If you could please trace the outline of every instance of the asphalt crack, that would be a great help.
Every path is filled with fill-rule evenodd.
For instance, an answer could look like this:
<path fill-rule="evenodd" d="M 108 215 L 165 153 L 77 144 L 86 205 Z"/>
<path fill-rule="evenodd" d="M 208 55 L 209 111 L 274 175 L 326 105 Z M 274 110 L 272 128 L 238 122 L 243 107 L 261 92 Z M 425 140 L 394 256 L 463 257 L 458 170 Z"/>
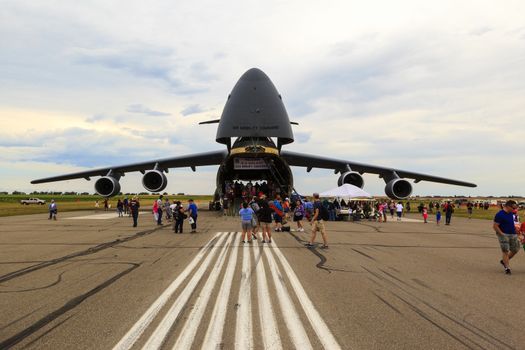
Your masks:
<path fill-rule="evenodd" d="M 136 239 L 152 233 L 158 230 L 163 228 L 163 226 L 152 229 L 139 232 L 131 236 L 122 239 L 118 239 L 108 242 L 103 243 L 85 250 L 74 253 L 61 257 L 47 261 L 18 270 L 9 273 L 4 275 L 0 276 L 0 283 L 8 281 L 12 279 L 17 278 L 32 272 L 51 266 L 77 257 L 91 255 L 101 251 Z"/>
<path fill-rule="evenodd" d="M 63 306 L 50 313 L 23 330 L 0 343 L 0 349 L 6 349 L 10 348 L 24 340 L 53 321 L 67 312 L 72 310 L 89 298 L 101 291 L 140 266 L 138 263 L 128 263 L 132 266 L 100 284 L 87 292 L 67 301 Z"/>

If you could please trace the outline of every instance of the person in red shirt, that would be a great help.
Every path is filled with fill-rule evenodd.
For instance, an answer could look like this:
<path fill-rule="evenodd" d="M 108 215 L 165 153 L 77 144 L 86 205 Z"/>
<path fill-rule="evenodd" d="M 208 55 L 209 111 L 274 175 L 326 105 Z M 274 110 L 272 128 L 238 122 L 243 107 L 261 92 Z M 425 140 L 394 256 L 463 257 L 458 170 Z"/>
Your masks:
<path fill-rule="evenodd" d="M 428 215 L 428 210 L 426 206 L 423 206 L 422 213 L 424 221 L 424 223 L 427 223 Z"/>
<path fill-rule="evenodd" d="M 525 222 L 522 222 L 519 230 L 519 234 L 518 238 L 519 238 L 523 248 L 525 251 Z"/>

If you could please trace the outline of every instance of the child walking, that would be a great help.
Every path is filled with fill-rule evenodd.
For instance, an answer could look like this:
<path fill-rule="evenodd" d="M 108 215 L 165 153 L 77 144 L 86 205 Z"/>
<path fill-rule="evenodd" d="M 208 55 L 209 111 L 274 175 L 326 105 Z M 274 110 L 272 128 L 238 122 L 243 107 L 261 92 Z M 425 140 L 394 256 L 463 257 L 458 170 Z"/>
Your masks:
<path fill-rule="evenodd" d="M 422 214 L 424 219 L 424 223 L 427 223 L 428 214 L 428 210 L 426 206 L 424 206 L 422 210 Z"/>
<path fill-rule="evenodd" d="M 437 209 L 436 214 L 436 224 L 439 225 L 441 220 L 441 210 L 439 209 Z"/>

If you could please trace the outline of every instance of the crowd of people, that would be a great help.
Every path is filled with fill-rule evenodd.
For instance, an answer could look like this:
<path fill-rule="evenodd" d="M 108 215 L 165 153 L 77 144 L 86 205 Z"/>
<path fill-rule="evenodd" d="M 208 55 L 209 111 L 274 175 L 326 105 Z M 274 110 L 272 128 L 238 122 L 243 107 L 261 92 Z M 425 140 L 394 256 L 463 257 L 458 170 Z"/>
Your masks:
<path fill-rule="evenodd" d="M 252 183 L 251 181 L 246 182 L 238 181 L 225 181 L 222 187 L 223 198 L 223 207 L 228 208 L 232 206 L 239 200 L 242 202 L 247 201 L 249 202 L 253 197 L 259 197 L 262 193 L 269 198 L 273 198 L 277 195 L 281 195 L 284 193 L 278 184 L 270 180 L 264 181 Z"/>
<path fill-rule="evenodd" d="M 241 239 L 241 243 L 252 243 L 253 240 L 258 240 L 258 233 L 260 228 L 262 235 L 262 243 L 271 243 L 272 233 L 271 223 L 274 223 L 274 231 L 279 232 L 290 230 L 290 226 L 285 225 L 291 220 L 296 224 L 298 232 L 304 232 L 304 227 L 302 221 L 306 219 L 312 226 L 312 230 L 310 239 L 306 245 L 309 248 L 313 247 L 318 232 L 321 233 L 323 241 L 322 249 L 328 249 L 328 241 L 324 221 L 328 221 L 329 217 L 328 211 L 324 205 L 320 202 L 319 194 L 313 193 L 313 203 L 307 199 L 297 198 L 291 202 L 289 198 L 282 199 L 280 195 L 276 194 L 273 200 L 268 200 L 266 194 L 260 192 L 259 196 L 254 196 L 249 200 L 243 200 L 239 211 L 238 211 L 241 221 L 242 234 Z"/>
<path fill-rule="evenodd" d="M 324 221 L 335 221 L 341 210 L 347 210 L 349 215 L 358 214 L 379 222 L 386 222 L 389 214 L 393 220 L 395 212 L 396 220 L 401 221 L 405 212 L 410 212 L 411 206 L 409 200 L 405 203 L 385 200 L 373 201 L 351 201 L 347 203 L 343 200 L 321 201 L 318 193 L 313 193 L 313 201 L 296 195 L 291 202 L 289 198 L 283 198 L 266 182 L 246 185 L 236 182 L 231 185 L 226 184 L 226 194 L 233 194 L 231 208 L 234 210 L 234 198 L 240 198 L 242 203 L 238 211 L 241 221 L 242 234 L 241 239 L 242 243 L 250 243 L 254 240 L 258 240 L 258 231 L 262 230 L 262 243 L 272 243 L 272 223 L 274 224 L 273 231 L 280 232 L 290 230 L 290 226 L 285 224 L 292 220 L 296 225 L 296 231 L 304 232 L 303 219 L 312 225 L 311 235 L 306 247 L 313 248 L 317 233 L 321 234 L 323 241 L 322 249 L 328 248 L 328 241 Z M 511 274 L 510 261 L 519 251 L 522 245 L 525 250 L 525 222 L 521 223 L 516 201 L 508 200 L 505 204 L 501 204 L 501 210 L 494 216 L 493 229 L 497 235 L 502 254 L 501 263 L 505 274 Z M 197 228 L 198 208 L 194 201 L 189 198 L 187 208 L 179 201 L 171 201 L 161 195 L 153 203 L 152 212 L 157 225 L 162 225 L 163 216 L 169 222 L 173 222 L 174 233 L 183 233 L 184 220 L 188 219 L 193 234 Z M 450 225 L 455 206 L 450 200 L 444 203 L 436 202 L 420 203 L 416 209 L 422 215 L 424 223 L 428 223 L 428 216 L 435 212 L 437 225 L 441 223 L 442 212 L 445 216 L 445 225 Z M 130 200 L 126 197 L 117 201 L 116 209 L 119 217 L 127 215 L 133 218 L 133 227 L 137 227 L 140 202 L 136 196 Z M 474 208 L 487 209 L 488 202 L 466 202 L 468 216 L 470 220 Z M 51 200 L 49 207 L 49 220 L 56 220 L 58 208 L 55 201 Z M 271 190 L 274 196 L 270 201 L 265 192 Z M 105 210 L 110 208 L 107 199 L 103 201 Z M 94 206 L 99 207 L 98 200 Z M 229 209 L 226 204 L 223 209 Z"/>
<path fill-rule="evenodd" d="M 163 225 L 163 220 L 173 223 L 173 231 L 176 233 L 183 233 L 183 228 L 184 220 L 188 219 L 191 229 L 191 233 L 195 233 L 197 228 L 198 208 L 193 199 L 188 199 L 188 204 L 185 208 L 181 201 L 174 200 L 170 202 L 170 200 L 162 195 L 160 195 L 158 199 L 154 200 L 152 207 L 152 213 L 154 221 L 159 225 Z M 126 198 L 117 200 L 116 209 L 118 217 L 123 217 L 126 215 L 133 218 L 133 227 L 137 227 L 138 223 L 138 217 L 140 206 L 140 202 L 137 196 L 135 196 L 130 199 Z M 111 207 L 105 199 L 104 202 L 104 207 L 106 211 Z M 97 200 L 94 207 L 98 208 L 100 206 Z"/>
<path fill-rule="evenodd" d="M 401 221 L 405 212 L 410 212 L 411 206 L 409 200 L 405 203 L 385 200 L 374 201 L 351 201 L 347 203 L 343 200 L 321 201 L 318 193 L 313 193 L 313 201 L 296 195 L 291 201 L 287 198 L 282 199 L 279 193 L 274 193 L 273 199 L 269 200 L 265 191 L 271 189 L 266 182 L 260 184 L 250 185 L 250 183 L 239 187 L 240 183 L 235 183 L 231 186 L 227 185 L 227 193 L 240 194 L 241 204 L 237 214 L 241 217 L 241 243 L 250 243 L 254 240 L 258 240 L 258 231 L 262 232 L 262 243 L 272 243 L 272 222 L 274 231 L 279 232 L 290 230 L 289 221 L 295 222 L 297 232 L 304 232 L 303 219 L 312 225 L 311 235 L 306 247 L 313 248 L 317 233 L 321 234 L 323 241 L 322 249 L 328 248 L 328 241 L 324 221 L 335 221 L 341 210 L 347 210 L 349 215 L 358 214 L 380 222 L 387 222 L 388 215 Z M 525 250 L 525 222 L 521 224 L 517 202 L 510 200 L 501 205 L 501 210 L 494 216 L 493 229 L 497 235 L 502 254 L 501 264 L 505 274 L 511 274 L 510 261 L 519 251 L 522 245 Z M 198 208 L 193 200 L 189 198 L 187 208 L 179 201 L 171 201 L 161 195 L 153 202 L 152 211 L 156 225 L 162 225 L 163 217 L 169 222 L 173 222 L 173 232 L 183 233 L 184 220 L 188 219 L 193 234 L 197 230 Z M 440 226 L 442 212 L 445 216 L 445 225 L 450 225 L 455 206 L 450 200 L 444 203 L 436 202 L 420 203 L 416 209 L 422 215 L 424 223 L 428 223 L 428 217 L 435 212 L 436 224 Z M 133 227 L 137 227 L 140 202 L 136 196 L 130 200 L 126 197 L 117 201 L 116 209 L 119 217 L 127 215 L 133 218 Z M 55 201 L 51 200 L 49 207 L 49 220 L 56 220 L 58 208 Z M 469 219 L 474 208 L 486 209 L 486 202 L 481 205 L 469 201 L 466 205 Z M 106 210 L 110 208 L 108 201 L 104 199 L 104 206 Z M 251 197 L 247 194 L 258 193 Z M 95 205 L 98 209 L 98 200 Z"/>
<path fill-rule="evenodd" d="M 252 197 L 251 201 L 244 200 L 238 214 L 241 218 L 242 236 L 242 243 L 251 243 L 253 239 L 258 239 L 257 233 L 260 226 L 263 234 L 262 242 L 271 243 L 271 232 L 270 225 L 273 221 L 275 225 L 275 231 L 280 231 L 284 229 L 283 223 L 291 218 L 297 225 L 297 231 L 304 231 L 302 220 L 307 219 L 312 226 L 312 234 L 306 246 L 312 248 L 318 231 L 322 234 L 323 248 L 328 248 L 328 241 L 324 222 L 333 220 L 333 216 L 329 211 L 348 206 L 349 211 L 358 210 L 363 206 L 367 206 L 369 211 L 374 212 L 379 222 L 386 222 L 388 214 L 394 219 L 394 212 L 398 221 L 402 220 L 404 210 L 410 212 L 410 202 L 405 203 L 390 201 L 379 201 L 372 205 L 368 202 L 358 201 L 347 203 L 335 201 L 330 202 L 326 201 L 322 202 L 319 198 L 319 194 L 313 193 L 313 203 L 306 199 L 298 198 L 292 202 L 286 197 L 283 202 L 278 194 L 274 200 L 268 201 L 264 193 L 257 197 Z M 500 262 L 504 269 L 505 274 L 511 275 L 510 261 L 519 251 L 521 247 L 525 248 L 525 223 L 520 222 L 517 202 L 509 199 L 501 208 L 494 218 L 493 228 L 497 235 L 502 253 L 502 258 Z M 418 211 L 423 217 L 424 223 L 428 223 L 428 215 L 435 212 L 437 226 L 441 221 L 442 212 L 445 216 L 445 225 L 450 225 L 455 206 L 450 200 L 443 203 L 438 202 L 422 203 L 418 206 Z M 470 220 L 472 213 L 472 209 L 476 207 L 471 201 L 466 204 Z M 478 208 L 485 209 L 485 205 Z"/>

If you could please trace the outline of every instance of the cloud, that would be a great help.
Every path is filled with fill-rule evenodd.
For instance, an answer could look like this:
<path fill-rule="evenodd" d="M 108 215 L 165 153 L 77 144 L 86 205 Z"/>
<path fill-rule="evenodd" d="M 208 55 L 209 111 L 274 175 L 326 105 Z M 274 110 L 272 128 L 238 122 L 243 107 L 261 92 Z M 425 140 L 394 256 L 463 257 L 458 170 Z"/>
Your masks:
<path fill-rule="evenodd" d="M 306 143 L 310 140 L 311 134 L 311 132 L 295 132 L 294 134 L 295 140 L 296 142 L 301 143 Z"/>
<path fill-rule="evenodd" d="M 107 116 L 102 114 L 96 114 L 92 116 L 85 119 L 85 121 L 89 123 L 93 123 L 110 118 L 110 117 Z"/>
<path fill-rule="evenodd" d="M 472 30 L 470 32 L 471 35 L 476 36 L 482 36 L 494 30 L 493 28 L 487 26 L 483 26 Z"/>
<path fill-rule="evenodd" d="M 184 108 L 181 112 L 182 115 L 185 116 L 201 113 L 207 111 L 199 105 L 197 104 L 193 104 Z"/>
<path fill-rule="evenodd" d="M 192 3 L 159 1 L 154 4 L 138 4 L 126 7 L 111 3 L 96 2 L 54 5 L 36 2 L 6 1 L 0 13 L 1 42 L 0 70 L 0 175 L 9 171 L 9 164 L 39 164 L 39 170 L 85 168 L 216 149 L 214 125 L 196 126 L 193 118 L 183 118 L 177 112 L 170 116 L 164 111 L 180 111 L 183 117 L 199 113 L 220 115 L 226 97 L 240 75 L 250 67 L 261 67 L 274 82 L 293 121 L 296 142 L 285 149 L 460 178 L 481 184 L 473 193 L 503 193 L 521 186 L 519 174 L 502 182 L 493 170 L 509 163 L 514 174 L 523 173 L 525 165 L 518 161 L 523 150 L 520 131 L 525 129 L 523 90 L 525 45 L 525 32 L 520 14 L 525 10 L 525 3 L 499 4 L 485 2 L 472 6 L 459 6 L 451 0 L 420 6 L 417 1 L 387 2 L 334 1 L 329 8 L 320 3 L 298 1 L 259 3 L 237 2 L 234 11 L 220 11 L 214 6 L 195 7 Z M 299 190 L 325 189 L 325 182 L 334 180 L 333 172 L 313 171 L 309 176 L 299 171 L 295 181 Z M 372 175 L 370 183 L 380 193 L 384 185 Z M 435 188 L 458 193 L 464 188 L 442 186 Z M 433 187 L 420 183 L 415 191 L 434 191 Z M 240 15 L 254 9 L 261 15 L 254 18 Z M 197 183 L 199 190 L 209 184 Z"/>
<path fill-rule="evenodd" d="M 74 64 L 78 65 L 97 66 L 110 70 L 124 72 L 138 78 L 156 80 L 166 83 L 170 91 L 177 94 L 193 94 L 206 92 L 207 88 L 203 84 L 215 79 L 214 75 L 209 72 L 206 63 L 187 63 L 176 54 L 174 50 L 168 47 L 159 47 L 141 43 L 136 45 L 122 45 L 114 44 L 110 47 L 96 47 L 92 48 L 80 47 L 69 48 L 68 55 Z"/>
<path fill-rule="evenodd" d="M 167 62 L 174 53 L 170 49 L 155 48 L 141 49 L 132 47 L 126 48 L 85 48 L 77 47 L 69 50 L 69 54 L 75 63 L 86 65 L 98 65 L 109 69 L 126 71 L 137 76 L 164 80 L 173 86 L 177 86 L 181 83 L 177 79 L 172 77 L 172 71 L 176 68 Z"/>
<path fill-rule="evenodd" d="M 152 147 L 145 148 L 141 140 L 146 138 L 109 131 L 100 131 L 93 129 L 75 127 L 41 133 L 35 132 L 28 134 L 15 136 L 20 142 L 10 145 L 10 147 L 18 147 L 17 159 L 23 161 L 33 161 L 43 163 L 66 164 L 74 166 L 89 167 L 109 165 L 119 163 L 135 162 L 139 159 L 158 156 L 161 152 L 157 149 L 167 146 L 160 140 L 149 140 Z M 6 144 L 1 144 L 0 147 L 7 147 Z M 7 159 L 4 154 L 0 159 Z M 4 138 L 5 134 L 0 136 Z"/>
<path fill-rule="evenodd" d="M 131 113 L 135 113 L 144 114 L 150 116 L 168 116 L 171 114 L 167 113 L 153 110 L 140 104 L 132 104 L 134 105 L 129 105 L 126 111 Z"/>

